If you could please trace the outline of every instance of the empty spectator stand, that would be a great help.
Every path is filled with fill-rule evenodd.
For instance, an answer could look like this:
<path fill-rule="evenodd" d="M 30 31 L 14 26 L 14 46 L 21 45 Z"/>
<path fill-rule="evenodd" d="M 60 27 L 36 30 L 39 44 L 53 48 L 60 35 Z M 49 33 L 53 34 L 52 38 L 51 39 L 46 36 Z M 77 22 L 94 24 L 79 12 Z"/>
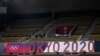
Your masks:
<path fill-rule="evenodd" d="M 54 28 L 50 30 L 51 27 L 47 29 L 51 31 L 48 32 L 47 30 L 48 33 L 47 36 L 49 37 L 47 38 L 41 38 L 43 39 L 39 38 L 35 39 L 37 41 L 64 41 L 73 40 L 77 40 L 85 31 L 88 27 L 93 17 L 91 16 L 86 16 L 82 17 L 61 17 L 55 20 L 57 21 L 55 23 L 52 27 Z M 69 25 L 76 26 L 75 30 L 73 31 L 71 36 L 69 37 L 56 37 L 55 34 L 55 27 L 58 26 L 71 26 Z M 93 37 L 94 37 L 94 36 L 93 35 Z"/>
<path fill-rule="evenodd" d="M 1 41 L 18 41 L 19 39 L 25 37 L 29 37 L 43 27 L 51 21 L 51 19 L 49 18 L 43 18 L 39 19 L 18 19 L 16 22 L 9 26 L 9 29 L 8 27 L 5 33 L 3 33 L 3 35 L 4 39 L 3 37 Z M 13 40 L 13 39 L 14 39 L 15 40 Z"/>

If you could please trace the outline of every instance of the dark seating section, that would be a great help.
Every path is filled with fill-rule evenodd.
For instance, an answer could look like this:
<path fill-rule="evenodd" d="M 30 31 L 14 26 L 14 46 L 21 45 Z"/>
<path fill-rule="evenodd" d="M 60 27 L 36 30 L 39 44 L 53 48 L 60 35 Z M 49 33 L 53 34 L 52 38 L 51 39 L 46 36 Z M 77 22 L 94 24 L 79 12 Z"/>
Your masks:
<path fill-rule="evenodd" d="M 39 19 L 21 19 L 17 20 L 14 24 L 8 27 L 5 33 L 3 33 L 3 36 L 6 37 L 1 40 L 2 41 L 16 41 L 23 37 L 29 37 L 43 27 L 50 22 L 51 19 L 49 18 L 43 18 Z M 16 40 L 12 40 L 15 38 Z M 16 38 L 17 38 L 18 39 L 16 39 Z"/>

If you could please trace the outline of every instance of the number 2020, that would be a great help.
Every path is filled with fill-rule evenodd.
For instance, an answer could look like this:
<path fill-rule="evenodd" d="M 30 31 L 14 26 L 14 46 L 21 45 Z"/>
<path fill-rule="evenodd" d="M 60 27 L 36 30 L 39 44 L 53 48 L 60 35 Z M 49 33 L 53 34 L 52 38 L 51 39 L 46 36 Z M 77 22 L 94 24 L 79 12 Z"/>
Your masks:
<path fill-rule="evenodd" d="M 67 50 L 70 47 L 72 49 L 72 52 L 77 52 L 78 51 L 78 48 L 80 48 L 79 52 L 86 52 L 85 46 L 86 47 L 86 45 L 87 45 L 87 50 L 88 50 L 88 52 L 94 52 L 94 42 L 93 41 L 89 41 L 88 44 L 86 44 L 86 42 L 85 41 L 80 42 L 80 44 L 78 44 L 78 42 L 74 41 L 72 43 L 71 45 L 72 45 L 72 47 L 70 47 L 70 43 L 69 42 L 65 42 L 64 45 L 66 45 L 65 49 L 64 49 L 64 52 L 69 52 L 69 50 Z M 78 45 L 82 45 L 81 49 L 80 47 L 78 47 Z M 92 45 L 93 45 L 93 46 Z M 85 49 L 85 50 L 84 49 Z"/>

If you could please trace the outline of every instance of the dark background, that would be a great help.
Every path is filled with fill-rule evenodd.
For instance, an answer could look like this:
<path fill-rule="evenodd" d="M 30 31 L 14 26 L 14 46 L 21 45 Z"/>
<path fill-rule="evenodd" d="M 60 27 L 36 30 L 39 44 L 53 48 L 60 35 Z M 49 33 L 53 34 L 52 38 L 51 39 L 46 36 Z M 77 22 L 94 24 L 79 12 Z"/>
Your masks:
<path fill-rule="evenodd" d="M 10 24 L 14 22 L 18 19 L 33 18 L 33 19 L 36 18 L 49 18 L 47 17 L 51 18 L 52 16 L 52 12 L 54 12 L 54 14 L 55 14 L 53 18 L 57 18 L 56 19 L 59 17 L 71 17 L 75 16 L 73 17 L 86 16 L 97 16 L 95 17 L 99 16 L 100 10 L 99 11 L 100 7 L 99 5 L 100 5 L 99 1 L 100 1 L 100 0 L 4 0 L 0 0 L 0 6 L 8 7 L 7 8 L 7 13 L 5 14 L 1 14 L 0 17 L 0 26 L 1 30 L 3 30 L 9 26 Z"/>

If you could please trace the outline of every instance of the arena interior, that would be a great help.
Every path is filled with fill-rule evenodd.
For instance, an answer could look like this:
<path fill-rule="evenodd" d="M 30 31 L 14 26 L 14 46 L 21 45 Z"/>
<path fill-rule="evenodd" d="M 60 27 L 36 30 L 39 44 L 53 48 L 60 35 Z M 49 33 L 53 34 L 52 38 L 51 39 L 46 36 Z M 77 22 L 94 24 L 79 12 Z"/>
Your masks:
<path fill-rule="evenodd" d="M 0 56 L 98 56 L 100 55 L 99 51 L 100 53 L 100 19 L 99 15 L 100 11 L 100 5 L 99 3 L 100 1 L 90 0 L 0 0 Z M 14 51 L 16 48 L 12 51 L 9 49 L 7 45 L 11 43 L 29 43 L 29 44 L 33 42 L 36 43 L 40 42 L 39 43 L 40 46 L 43 43 L 41 42 L 48 43 L 54 42 L 56 43 L 55 45 L 59 44 L 60 42 L 64 42 L 68 43 L 66 42 L 71 41 L 76 43 L 78 41 L 83 41 L 82 44 L 85 40 L 86 41 L 92 44 L 93 42 L 93 50 L 90 50 L 92 48 L 88 47 L 87 49 L 89 49 L 89 51 L 87 52 L 85 51 L 81 52 L 77 52 L 76 49 L 73 49 L 73 50 L 71 53 L 69 49 L 68 51 L 70 52 L 57 52 L 59 49 L 55 49 L 55 52 L 51 52 L 46 53 L 46 51 L 42 52 L 40 49 L 38 53 L 35 49 L 36 52 L 33 52 L 32 46 L 34 46 L 35 45 L 30 45 L 25 52 L 19 51 L 19 53 L 17 49 L 17 51 Z M 25 45 L 27 46 L 21 47 L 23 49 L 27 47 L 29 45 Z M 73 48 L 75 47 L 75 44 L 72 45 L 74 45 Z M 63 48 L 59 48 L 62 49 L 65 47 L 61 47 Z M 29 52 L 27 51 L 32 50 Z M 69 45 L 71 45 L 70 42 Z M 58 46 L 54 47 L 57 48 L 57 47 Z M 85 44 L 87 45 L 86 42 Z M 82 47 L 77 47 L 80 48 Z M 69 46 L 68 48 L 70 48 Z M 84 49 L 86 49 L 85 47 Z"/>

